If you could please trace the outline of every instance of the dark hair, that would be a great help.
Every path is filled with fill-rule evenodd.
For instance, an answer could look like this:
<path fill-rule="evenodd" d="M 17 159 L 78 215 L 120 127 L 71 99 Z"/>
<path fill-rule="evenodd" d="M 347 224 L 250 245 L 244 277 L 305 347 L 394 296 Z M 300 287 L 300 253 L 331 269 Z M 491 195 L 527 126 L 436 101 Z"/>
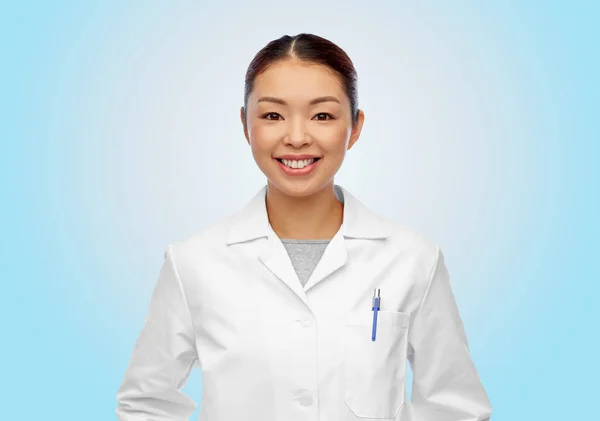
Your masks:
<path fill-rule="evenodd" d="M 245 78 L 244 109 L 244 119 L 246 118 L 247 102 L 249 96 L 253 89 L 256 77 L 277 61 L 288 59 L 295 59 L 306 62 L 324 65 L 330 68 L 340 79 L 344 90 L 350 101 L 352 120 L 355 124 L 358 119 L 358 95 L 357 86 L 358 78 L 357 73 L 351 60 L 344 50 L 329 40 L 313 34 L 301 33 L 294 36 L 285 35 L 270 42 L 257 53 L 248 67 Z"/>

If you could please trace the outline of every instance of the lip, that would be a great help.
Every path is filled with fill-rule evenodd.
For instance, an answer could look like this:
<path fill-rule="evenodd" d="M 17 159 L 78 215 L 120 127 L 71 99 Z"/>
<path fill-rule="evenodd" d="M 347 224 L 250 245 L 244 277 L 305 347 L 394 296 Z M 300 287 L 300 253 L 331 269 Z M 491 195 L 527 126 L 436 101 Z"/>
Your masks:
<path fill-rule="evenodd" d="M 275 159 L 298 160 L 303 160 L 315 158 L 320 158 L 319 156 L 306 154 L 288 154 L 284 155 L 276 156 Z"/>
<path fill-rule="evenodd" d="M 288 167 L 280 161 L 274 157 L 274 160 L 277 164 L 283 173 L 289 176 L 305 176 L 311 173 L 315 170 L 322 160 L 323 159 L 318 159 L 311 164 L 300 169 L 296 168 L 296 169 Z M 297 155 L 300 156 L 307 156 L 305 155 Z M 289 158 L 281 158 L 284 159 L 291 159 Z M 302 158 L 305 159 L 311 159 L 310 158 Z M 289 156 L 291 155 L 286 155 Z"/>

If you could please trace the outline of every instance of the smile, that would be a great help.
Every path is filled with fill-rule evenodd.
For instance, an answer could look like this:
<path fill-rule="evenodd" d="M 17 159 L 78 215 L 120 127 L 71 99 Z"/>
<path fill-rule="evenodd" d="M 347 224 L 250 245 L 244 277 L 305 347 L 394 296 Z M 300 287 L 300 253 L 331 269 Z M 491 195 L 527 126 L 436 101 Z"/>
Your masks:
<path fill-rule="evenodd" d="M 304 175 L 308 174 L 313 171 L 320 161 L 320 158 L 316 157 L 317 158 L 313 158 L 298 160 L 293 160 L 278 158 L 274 158 L 278 163 L 278 165 L 283 172 L 289 175 Z"/>
<path fill-rule="evenodd" d="M 320 158 L 310 158 L 312 159 L 298 160 L 278 159 L 281 162 L 286 166 L 290 168 L 296 168 L 301 169 L 311 164 Z"/>

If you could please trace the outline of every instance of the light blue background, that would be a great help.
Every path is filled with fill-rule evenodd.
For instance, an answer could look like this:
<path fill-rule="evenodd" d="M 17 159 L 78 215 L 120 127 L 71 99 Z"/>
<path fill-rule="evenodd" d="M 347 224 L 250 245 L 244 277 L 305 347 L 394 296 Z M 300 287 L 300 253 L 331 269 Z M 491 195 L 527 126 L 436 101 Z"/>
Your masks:
<path fill-rule="evenodd" d="M 166 245 L 184 239 L 242 206 L 264 183 L 244 140 L 238 114 L 243 98 L 243 75 L 254 54 L 267 42 L 282 35 L 311 31 L 333 40 L 350 54 L 360 74 L 360 106 L 367 116 L 363 133 L 336 180 L 376 212 L 410 225 L 442 246 L 469 338 L 472 354 L 493 405 L 493 421 L 600 419 L 597 411 L 600 235 L 599 112 L 598 6 L 552 1 L 455 2 L 214 2 L 209 1 L 6 2 L 0 11 L 1 78 L 2 280 L 1 308 L 2 340 L 1 420 L 115 420 L 116 393 L 144 318 Z M 200 404 L 201 374 L 195 372 L 185 390 Z"/>

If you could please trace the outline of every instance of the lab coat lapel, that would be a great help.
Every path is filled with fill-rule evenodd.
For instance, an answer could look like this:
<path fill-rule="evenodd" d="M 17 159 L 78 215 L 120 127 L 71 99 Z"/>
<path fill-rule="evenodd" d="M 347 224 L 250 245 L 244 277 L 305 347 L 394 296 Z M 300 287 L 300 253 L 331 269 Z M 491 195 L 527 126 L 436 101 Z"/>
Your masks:
<path fill-rule="evenodd" d="M 269 224 L 266 206 L 266 197 L 267 187 L 263 186 L 259 191 L 235 217 L 229 231 L 228 240 L 228 245 L 256 240 L 261 242 L 258 253 L 258 259 L 268 270 L 287 286 L 303 301 L 308 304 L 305 292 L 297 276 L 291 261 L 283 244 Z"/>
<path fill-rule="evenodd" d="M 342 228 L 335 235 L 327 246 L 324 253 L 307 282 L 305 286 L 306 291 L 345 265 L 347 261 L 347 251 Z"/>
<path fill-rule="evenodd" d="M 259 259 L 269 271 L 275 275 L 279 280 L 285 284 L 301 299 L 308 305 L 306 294 L 302 286 L 287 252 L 283 244 L 273 230 L 266 240 L 264 245 L 259 252 Z"/>
<path fill-rule="evenodd" d="M 339 230 L 328 245 L 322 257 L 305 286 L 305 290 L 307 291 L 341 268 L 346 264 L 348 259 L 347 244 L 347 239 L 358 239 L 377 240 L 386 238 L 387 234 L 384 229 L 378 217 L 372 213 L 359 201 L 345 189 L 339 185 L 335 185 L 334 190 L 337 198 L 344 204 L 343 221 Z"/>

